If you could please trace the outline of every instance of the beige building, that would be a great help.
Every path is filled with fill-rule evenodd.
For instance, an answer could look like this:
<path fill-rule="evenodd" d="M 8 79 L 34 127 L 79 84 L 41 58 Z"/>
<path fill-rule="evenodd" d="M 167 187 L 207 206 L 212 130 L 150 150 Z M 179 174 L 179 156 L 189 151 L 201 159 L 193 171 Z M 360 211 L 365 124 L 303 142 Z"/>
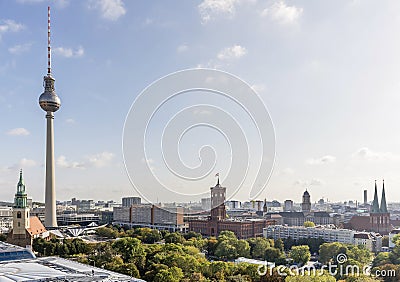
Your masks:
<path fill-rule="evenodd" d="M 339 229 L 327 228 L 319 226 L 315 227 L 293 226 L 271 225 L 264 228 L 263 234 L 265 238 L 270 238 L 277 239 L 279 238 L 284 239 L 291 238 L 295 240 L 306 238 L 321 238 L 327 242 L 338 242 L 348 244 L 352 244 L 355 231 L 350 230 L 346 229 Z"/>

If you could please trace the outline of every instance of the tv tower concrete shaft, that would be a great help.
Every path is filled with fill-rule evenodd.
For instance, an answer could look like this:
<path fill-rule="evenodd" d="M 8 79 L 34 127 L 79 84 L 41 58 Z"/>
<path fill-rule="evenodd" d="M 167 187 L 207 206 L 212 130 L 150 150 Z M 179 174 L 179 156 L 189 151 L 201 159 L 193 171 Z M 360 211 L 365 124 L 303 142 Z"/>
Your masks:
<path fill-rule="evenodd" d="M 46 134 L 46 170 L 45 193 L 45 227 L 57 227 L 56 206 L 55 181 L 55 172 L 54 149 L 54 131 L 53 122 L 54 116 L 53 112 L 47 112 L 46 117 L 47 121 Z"/>

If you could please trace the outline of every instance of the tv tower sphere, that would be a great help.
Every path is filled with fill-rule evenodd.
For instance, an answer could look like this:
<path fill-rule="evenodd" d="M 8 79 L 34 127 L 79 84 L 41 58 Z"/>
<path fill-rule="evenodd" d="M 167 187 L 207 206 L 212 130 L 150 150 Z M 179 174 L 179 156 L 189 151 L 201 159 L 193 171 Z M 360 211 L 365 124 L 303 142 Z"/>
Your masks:
<path fill-rule="evenodd" d="M 61 104 L 60 98 L 57 95 L 55 91 L 54 85 L 55 79 L 50 75 L 48 75 L 44 77 L 44 88 L 45 88 L 44 92 L 40 95 L 39 100 L 39 104 L 42 109 L 47 112 L 55 112 L 60 108 Z"/>

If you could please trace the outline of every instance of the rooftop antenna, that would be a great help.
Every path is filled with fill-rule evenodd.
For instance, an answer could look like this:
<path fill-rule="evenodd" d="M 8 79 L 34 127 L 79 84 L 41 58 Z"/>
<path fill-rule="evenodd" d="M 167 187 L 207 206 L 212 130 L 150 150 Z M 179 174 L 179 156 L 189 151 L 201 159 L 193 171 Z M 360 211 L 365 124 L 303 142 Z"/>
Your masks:
<path fill-rule="evenodd" d="M 51 76 L 51 46 L 50 42 L 51 34 L 50 15 L 50 6 L 48 6 L 48 71 L 47 75 L 50 76 Z"/>

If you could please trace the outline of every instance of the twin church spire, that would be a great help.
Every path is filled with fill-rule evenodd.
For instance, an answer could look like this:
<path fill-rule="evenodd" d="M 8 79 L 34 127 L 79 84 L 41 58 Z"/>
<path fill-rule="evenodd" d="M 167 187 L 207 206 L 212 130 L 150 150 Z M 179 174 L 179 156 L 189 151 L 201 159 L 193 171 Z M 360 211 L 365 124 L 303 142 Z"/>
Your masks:
<path fill-rule="evenodd" d="M 383 179 L 383 184 L 381 200 L 380 206 L 379 207 L 377 188 L 377 184 L 375 179 L 375 185 L 374 198 L 373 200 L 371 212 L 374 213 L 386 213 L 388 212 L 387 207 L 385 192 L 384 180 Z"/>

